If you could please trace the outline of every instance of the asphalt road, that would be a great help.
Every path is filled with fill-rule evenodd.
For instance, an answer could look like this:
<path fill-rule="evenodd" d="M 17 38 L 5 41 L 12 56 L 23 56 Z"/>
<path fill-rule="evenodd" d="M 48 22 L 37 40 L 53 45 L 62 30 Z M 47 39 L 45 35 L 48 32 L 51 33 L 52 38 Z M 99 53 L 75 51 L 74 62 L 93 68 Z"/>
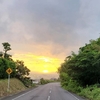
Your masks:
<path fill-rule="evenodd" d="M 65 90 L 61 88 L 60 84 L 58 83 L 50 83 L 42 86 L 40 86 L 38 87 L 29 91 L 18 94 L 11 96 L 5 97 L 7 98 L 0 99 L 1 100 L 87 100 L 80 97 Z"/>

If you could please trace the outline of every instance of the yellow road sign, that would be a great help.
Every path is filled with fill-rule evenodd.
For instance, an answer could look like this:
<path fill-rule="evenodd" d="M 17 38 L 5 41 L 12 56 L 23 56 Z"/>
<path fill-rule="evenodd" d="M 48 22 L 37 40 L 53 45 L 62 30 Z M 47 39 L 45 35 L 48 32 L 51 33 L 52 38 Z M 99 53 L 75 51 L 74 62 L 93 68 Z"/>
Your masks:
<path fill-rule="evenodd" d="M 13 69 L 9 68 L 5 71 L 9 74 L 13 73 L 12 72 L 12 70 Z"/>

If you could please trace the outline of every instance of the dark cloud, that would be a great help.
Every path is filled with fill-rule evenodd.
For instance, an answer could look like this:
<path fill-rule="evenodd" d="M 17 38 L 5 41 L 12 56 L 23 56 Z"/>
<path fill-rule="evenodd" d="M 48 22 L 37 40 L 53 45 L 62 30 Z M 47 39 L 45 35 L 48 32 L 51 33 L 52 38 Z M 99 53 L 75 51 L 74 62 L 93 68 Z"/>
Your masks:
<path fill-rule="evenodd" d="M 99 16 L 100 12 L 99 7 L 100 2 L 99 0 L 95 1 L 91 0 L 65 0 L 26 0 L 18 2 L 20 1 L 18 0 L 12 0 L 9 2 L 6 0 L 1 3 L 2 6 L 0 10 L 0 32 L 2 39 L 2 40 L 6 40 L 10 41 L 14 43 L 20 43 L 22 44 L 27 43 L 31 43 L 47 45 L 52 45 L 53 50 L 51 50 L 53 54 L 58 54 L 67 49 L 72 49 L 71 51 L 80 46 L 81 46 L 90 40 L 90 39 L 95 37 L 96 39 L 98 36 L 99 35 L 95 35 L 94 32 L 99 33 L 100 29 L 99 28 L 100 25 L 99 20 Z M 58 45 L 61 48 L 57 49 L 54 48 L 58 48 Z M 3 34 L 6 34 L 4 37 Z M 96 7 L 94 6 L 97 5 Z"/>
<path fill-rule="evenodd" d="M 3 0 L 0 0 L 0 4 L 3 3 Z"/>
<path fill-rule="evenodd" d="M 72 39 L 72 37 L 74 37 L 78 38 L 76 32 L 74 32 L 74 28 L 76 24 L 77 20 L 79 17 L 79 12 L 80 4 L 79 0 L 75 1 L 69 0 L 65 1 L 67 0 L 59 1 L 61 0 L 49 0 L 45 1 L 37 0 L 39 1 L 27 0 L 19 2 L 18 0 L 15 0 L 14 4 L 8 8 L 10 9 L 9 13 L 9 16 L 13 23 L 20 21 L 24 26 L 27 33 L 27 30 L 31 30 L 30 34 L 29 32 L 28 34 L 32 36 L 31 40 L 33 39 L 35 42 L 44 43 L 52 42 L 66 46 L 70 45 L 72 42 L 72 44 L 76 43 L 76 39 Z M 16 24 L 16 28 L 18 27 Z M 22 34 L 24 34 L 23 32 L 22 30 Z M 24 35 L 23 38 L 24 40 Z M 35 40 L 34 38 L 35 36 Z"/>
<path fill-rule="evenodd" d="M 80 0 L 72 1 L 74 0 L 61 0 L 63 1 L 57 0 L 43 0 L 45 1 L 37 0 L 38 1 L 32 0 L 25 0 L 24 2 L 22 1 L 19 2 L 18 0 L 15 0 L 15 4 L 11 7 L 11 9 L 15 15 L 17 14 L 21 14 L 18 16 L 22 15 L 23 17 L 25 17 L 24 15 L 26 15 L 26 13 L 32 15 L 32 14 L 36 16 L 38 19 L 42 18 L 40 19 L 44 19 L 50 22 L 55 23 L 57 24 L 58 22 L 62 23 L 60 22 L 73 25 L 79 17 L 80 4 Z"/>

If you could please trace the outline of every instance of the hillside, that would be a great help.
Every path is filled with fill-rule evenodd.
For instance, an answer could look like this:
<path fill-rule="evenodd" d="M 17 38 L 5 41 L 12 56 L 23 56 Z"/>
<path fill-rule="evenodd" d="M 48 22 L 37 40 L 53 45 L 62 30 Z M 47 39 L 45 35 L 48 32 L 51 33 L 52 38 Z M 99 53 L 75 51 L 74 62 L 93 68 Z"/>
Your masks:
<path fill-rule="evenodd" d="M 26 89 L 27 89 L 22 82 L 15 78 L 11 79 L 10 80 L 10 91 L 8 92 L 7 93 L 8 81 L 7 79 L 3 80 L 0 80 L 0 97 L 10 95 L 8 94 L 12 94 L 17 93 Z"/>

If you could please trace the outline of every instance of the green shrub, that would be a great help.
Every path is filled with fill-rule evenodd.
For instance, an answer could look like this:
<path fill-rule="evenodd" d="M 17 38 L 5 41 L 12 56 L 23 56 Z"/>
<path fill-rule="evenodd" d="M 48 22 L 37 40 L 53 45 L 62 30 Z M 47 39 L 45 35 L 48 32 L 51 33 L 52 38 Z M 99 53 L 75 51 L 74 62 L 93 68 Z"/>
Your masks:
<path fill-rule="evenodd" d="M 88 98 L 90 100 L 100 100 L 100 87 L 98 87 L 98 84 L 93 85 L 84 87 L 84 88 L 77 83 L 77 82 L 70 80 L 68 84 L 66 84 L 68 85 L 64 84 L 68 82 L 63 82 L 63 86 L 62 84 L 63 88 L 64 88 L 69 91 L 73 92 L 81 96 Z"/>

